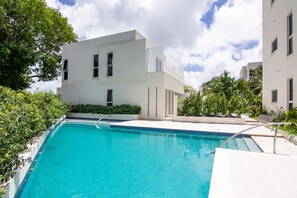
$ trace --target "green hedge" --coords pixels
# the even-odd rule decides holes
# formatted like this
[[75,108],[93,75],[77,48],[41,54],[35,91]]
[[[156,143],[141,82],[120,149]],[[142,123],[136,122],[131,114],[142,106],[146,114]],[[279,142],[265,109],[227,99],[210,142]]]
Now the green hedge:
[[[32,138],[44,131],[50,126],[59,118],[67,113],[70,109],[70,105],[59,96],[51,92],[47,93],[43,92],[39,92],[32,94],[27,91],[14,91],[8,88],[0,86],[0,164],[0,180],[2,184],[15,174],[15,172],[26,160],[18,158],[19,153],[27,149],[27,145],[32,142]],[[3,191],[0,187],[0,197]]]
[[281,129],[290,133],[296,136],[297,134],[297,107],[293,107],[295,108],[292,108],[288,111],[286,112],[282,111],[272,112],[271,114],[275,117],[273,121],[276,122],[288,122],[292,123],[289,125],[285,125],[281,127]]
[[71,108],[71,112],[76,113],[85,113],[104,114],[140,114],[141,110],[141,107],[139,106],[134,106],[123,104],[124,105],[108,106],[97,105],[85,104],[87,105],[81,104],[77,104],[79,105],[72,105]]

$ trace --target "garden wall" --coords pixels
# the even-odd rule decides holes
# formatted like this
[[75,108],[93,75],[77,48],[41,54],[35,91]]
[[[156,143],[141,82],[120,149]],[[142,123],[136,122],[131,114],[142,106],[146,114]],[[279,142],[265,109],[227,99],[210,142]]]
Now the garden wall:
[[174,121],[187,122],[207,123],[211,123],[226,124],[244,124],[246,123],[244,118],[240,118],[226,117],[208,117],[200,116],[202,117],[188,116],[176,116],[175,118],[174,116]]
[[[68,115],[67,113],[67,118],[73,118],[90,119],[97,119],[104,118],[102,119],[107,120],[109,119],[109,115],[105,114],[101,114],[83,113],[69,113]],[[128,121],[129,120],[136,120],[140,119],[140,114],[133,115],[131,114],[110,114],[110,120]]]

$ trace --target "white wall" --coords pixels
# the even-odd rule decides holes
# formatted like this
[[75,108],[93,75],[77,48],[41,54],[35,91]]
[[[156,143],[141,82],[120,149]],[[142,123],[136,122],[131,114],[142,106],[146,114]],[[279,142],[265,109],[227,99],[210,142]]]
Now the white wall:
[[148,56],[147,60],[148,64],[148,72],[156,72],[156,59],[157,57],[160,61],[161,59],[161,70],[163,70],[164,66],[164,49],[161,47],[155,47],[151,48],[148,48]]
[[[294,99],[293,103],[296,108],[297,104],[297,41],[297,0],[285,0],[287,1],[275,0],[271,6],[271,1],[263,0],[263,104],[267,109],[276,111],[281,108],[286,111],[288,108],[288,89],[287,82],[288,78],[293,78],[294,95]],[[293,14],[293,54],[287,55],[287,16],[292,12]],[[271,48],[273,40],[277,37],[278,43],[278,49],[272,53]],[[278,93],[278,97],[277,102],[272,103],[272,90],[277,89]]]
[[[60,92],[64,98],[68,100],[73,104],[93,104],[106,105],[107,93],[108,88],[113,90],[113,105],[128,104],[141,106],[142,110],[141,114],[141,118],[146,119],[164,119],[165,115],[165,83],[168,88],[176,92],[183,93],[183,82],[177,80],[164,72],[155,72],[156,66],[156,57],[160,59],[163,65],[165,56],[163,48],[157,47],[147,49],[147,40],[143,38],[140,34],[134,31],[124,33],[111,36],[103,37],[73,44],[63,46],[63,60],[68,59],[68,80],[62,80],[62,88],[58,88],[58,92]],[[107,53],[113,52],[113,76],[107,76]],[[99,54],[99,78],[93,78],[93,55]]]

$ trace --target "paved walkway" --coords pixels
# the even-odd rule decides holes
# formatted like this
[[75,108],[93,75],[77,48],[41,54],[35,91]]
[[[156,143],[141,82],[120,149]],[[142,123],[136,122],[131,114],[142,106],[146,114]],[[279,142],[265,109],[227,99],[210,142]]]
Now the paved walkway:
[[225,149],[217,149],[216,151],[212,175],[209,198],[277,198],[295,198],[297,194],[297,190],[296,186],[297,180],[297,173],[296,169],[297,165],[297,156],[280,155],[261,153],[257,153]]
[[[124,122],[114,123],[111,125],[124,126],[149,127],[165,129],[175,129],[184,130],[212,132],[223,133],[228,133],[233,134],[245,129],[255,126],[256,125],[243,125],[221,124],[194,123],[179,122],[163,121],[155,121],[137,120],[132,121],[128,121]],[[243,133],[246,134],[251,135],[254,140],[260,147],[264,152],[268,153],[272,153],[274,132],[267,128],[263,126],[259,126],[259,127],[249,130]],[[284,139],[281,134],[278,134],[277,147],[277,154],[293,155],[297,155],[297,146],[290,142]]]
[[[258,125],[250,125],[228,124],[218,124],[196,123],[183,122],[161,121],[156,121],[138,120],[134,120],[132,121],[128,121],[124,122],[114,123],[111,125],[126,126],[149,127],[167,129],[173,129],[199,131],[203,132],[204,131],[208,132],[229,133],[236,133],[242,130],[256,126]],[[270,130],[263,126],[258,127],[250,130],[243,133],[245,134],[257,136],[267,136],[271,137],[275,134]]]

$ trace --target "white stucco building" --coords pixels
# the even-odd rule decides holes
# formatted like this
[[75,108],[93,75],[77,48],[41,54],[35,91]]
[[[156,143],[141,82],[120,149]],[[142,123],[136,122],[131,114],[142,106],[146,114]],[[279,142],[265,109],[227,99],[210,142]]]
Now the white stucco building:
[[121,33],[69,44],[62,47],[62,59],[63,63],[62,74],[62,87],[58,89],[62,96],[73,104],[121,105],[122,104],[137,105],[141,106],[141,119],[163,119],[176,115],[177,109],[177,99],[183,95],[183,69],[175,67],[171,68],[167,66],[167,62],[163,47],[155,46],[135,30]]
[[286,111],[290,108],[297,106],[297,93],[296,89],[297,75],[297,0],[263,0],[263,105],[266,109],[275,111],[280,110]]
[[246,79],[248,81],[252,79],[253,79],[253,73],[255,69],[262,66],[262,62],[250,62],[252,63],[248,63],[246,66],[242,66],[241,70],[240,71],[240,75],[239,73],[240,78]]

